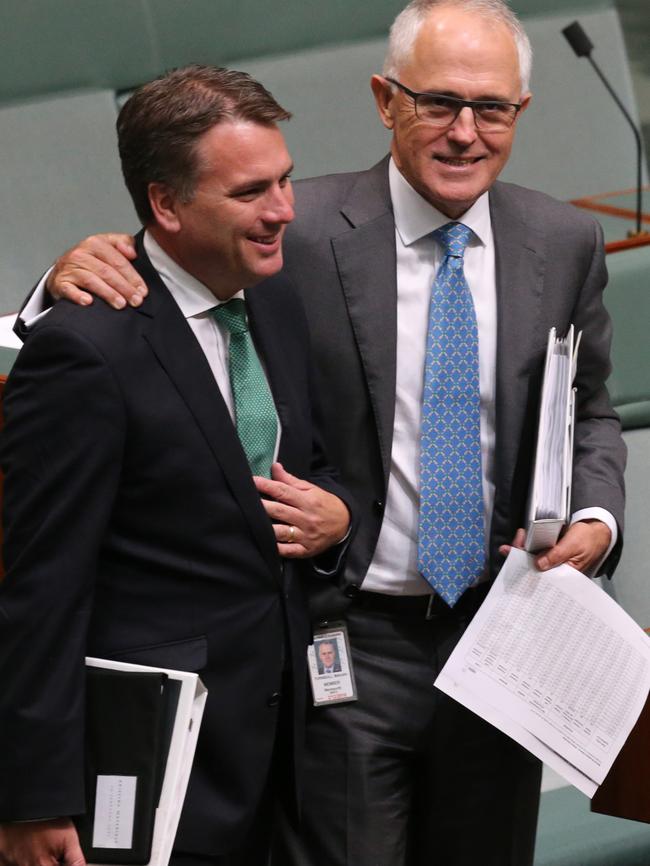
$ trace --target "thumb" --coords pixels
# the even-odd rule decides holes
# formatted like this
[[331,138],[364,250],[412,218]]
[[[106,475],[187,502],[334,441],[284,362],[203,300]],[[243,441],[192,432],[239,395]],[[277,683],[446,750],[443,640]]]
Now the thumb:
[[545,571],[569,560],[573,554],[572,545],[570,541],[566,542],[566,536],[554,546],[537,557],[536,566],[540,571]]
[[69,834],[66,838],[66,844],[62,853],[62,863],[66,866],[86,866],[86,860],[80,845],[77,832]]

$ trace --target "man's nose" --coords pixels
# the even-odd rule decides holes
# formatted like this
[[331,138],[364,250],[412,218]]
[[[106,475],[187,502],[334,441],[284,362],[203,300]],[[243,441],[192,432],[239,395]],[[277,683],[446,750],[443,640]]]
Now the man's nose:
[[473,110],[469,106],[465,106],[459,112],[456,118],[447,131],[447,135],[451,140],[464,145],[469,145],[478,137]]
[[269,222],[286,224],[292,221],[295,215],[294,206],[294,198],[290,184],[280,187],[278,187],[271,191],[264,219]]

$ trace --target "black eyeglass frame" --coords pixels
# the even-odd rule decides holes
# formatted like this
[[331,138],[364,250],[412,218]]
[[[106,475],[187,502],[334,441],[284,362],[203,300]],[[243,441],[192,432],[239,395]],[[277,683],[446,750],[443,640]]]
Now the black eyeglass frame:
[[444,100],[456,107],[456,113],[448,124],[440,124],[440,129],[454,124],[462,108],[469,107],[472,111],[476,128],[481,131],[481,119],[477,117],[475,109],[483,106],[492,105],[505,106],[515,109],[510,121],[503,130],[491,130],[483,128],[483,131],[491,131],[495,132],[506,131],[513,126],[518,113],[522,107],[522,103],[511,103],[498,100],[466,100],[445,94],[430,92],[417,92],[410,89],[394,78],[388,77],[384,79],[394,85],[408,95],[413,101],[416,115],[427,122],[437,125],[427,117],[421,118],[417,110],[418,97],[436,97]]

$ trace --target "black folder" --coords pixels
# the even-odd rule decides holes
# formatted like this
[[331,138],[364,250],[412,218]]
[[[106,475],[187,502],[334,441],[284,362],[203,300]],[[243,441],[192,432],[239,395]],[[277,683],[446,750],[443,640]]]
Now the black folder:
[[[85,755],[86,813],[74,819],[87,862],[105,864],[147,864],[150,860],[154,825],[165,769],[180,685],[172,681],[163,672],[133,672],[86,666],[86,720]],[[135,797],[133,808],[124,808],[133,824],[132,833],[126,842],[121,838],[118,847],[100,847],[93,845],[98,777],[128,778],[132,785],[135,777]],[[125,820],[118,803],[111,807],[116,821]]]

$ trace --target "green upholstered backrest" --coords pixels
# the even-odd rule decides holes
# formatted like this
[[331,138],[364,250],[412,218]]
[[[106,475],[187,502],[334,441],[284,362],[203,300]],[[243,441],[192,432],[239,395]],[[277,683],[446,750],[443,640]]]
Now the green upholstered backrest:
[[[4,35],[0,60],[0,103],[46,93],[83,87],[121,89],[132,87],[168,68],[191,62],[230,64],[233,59],[266,56],[382,37],[404,4],[401,0],[324,0],[284,0],[280,3],[269,3],[262,0],[55,0],[5,0],[0,6],[0,31]],[[551,14],[566,5],[562,0],[518,0],[512,4],[519,13],[526,16]],[[570,0],[570,14],[611,5],[603,0]]]
[[[0,53],[0,199],[3,204],[0,232],[0,314],[15,310],[25,291],[54,256],[83,236],[96,230],[134,230],[138,226],[120,177],[114,139],[115,108],[111,93],[132,87],[171,66],[194,61],[229,64],[255,73],[295,116],[284,128],[296,166],[295,177],[364,168],[383,157],[390,138],[376,114],[369,86],[370,75],[382,68],[387,26],[402,6],[402,0],[376,0],[352,4],[343,0],[285,0],[280,4],[263,4],[258,0],[24,0],[0,5],[0,26],[7,37]],[[503,178],[537,187],[566,199],[631,185],[629,136],[586,62],[575,58],[559,31],[578,14],[597,46],[598,59],[630,105],[634,105],[626,59],[615,9],[597,0],[573,0],[567,12],[558,13],[559,0],[520,0],[514,5],[526,18],[536,56],[533,80],[535,99],[521,121],[516,146]]]
[[650,560],[647,542],[650,511],[650,245],[609,255],[607,259],[609,282],[605,292],[605,302],[613,321],[612,363],[613,371],[608,383],[612,400],[621,417],[628,451],[628,463],[625,475],[626,485],[626,524],[622,557],[612,582],[604,585],[607,590],[641,627],[650,627]]
[[607,261],[609,280],[605,293],[605,303],[612,318],[614,330],[612,348],[613,371],[608,383],[612,401],[620,415],[625,428],[650,427],[650,245],[609,255]]
[[626,431],[624,437],[628,450],[628,463],[625,475],[626,485],[626,524],[622,556],[612,581],[607,587],[608,591],[642,628],[650,628],[650,558],[648,554],[648,519],[650,515],[650,426]]
[[[518,122],[517,139],[501,179],[540,189],[559,198],[570,199],[629,187],[635,182],[634,143],[628,127],[586,60],[578,60],[561,34],[561,29],[573,20],[576,13],[572,8],[570,12],[539,15],[525,20],[535,55],[532,80],[533,100]],[[286,128],[287,139],[296,164],[296,177],[366,168],[382,157],[389,148],[390,133],[382,126],[377,115],[369,85],[370,76],[382,68],[386,44],[384,35],[352,44],[324,45],[296,52],[254,58],[241,55],[232,59],[233,66],[244,69],[264,82],[294,116]],[[636,108],[623,39],[616,11],[612,8],[593,8],[580,11],[580,20],[597,46],[595,55],[634,115]]]

